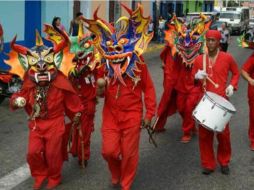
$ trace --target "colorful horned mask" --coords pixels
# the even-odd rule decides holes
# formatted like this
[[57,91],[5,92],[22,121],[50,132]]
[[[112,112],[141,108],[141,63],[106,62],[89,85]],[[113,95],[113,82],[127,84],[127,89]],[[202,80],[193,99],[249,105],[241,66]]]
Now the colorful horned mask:
[[[100,55],[99,53],[94,46],[93,42],[92,44],[93,39],[90,33],[88,33],[84,34],[82,26],[79,26],[79,29],[78,36],[73,36],[69,37],[70,42],[70,46],[69,49],[70,53],[75,54],[75,56],[72,63],[74,64],[73,67],[70,72],[73,76],[79,76],[84,70],[88,69],[92,72],[100,62]],[[47,39],[55,43],[59,42],[65,38],[61,37],[63,32],[64,31],[58,31],[54,29],[51,25],[45,24],[44,23],[45,30],[44,30],[47,34]]]
[[165,40],[171,48],[172,57],[173,56],[175,56],[177,52],[182,58],[183,62],[187,65],[185,66],[190,66],[193,64],[194,60],[199,54],[204,52],[204,46],[205,34],[208,29],[209,31],[210,23],[211,25],[211,20],[207,20],[207,17],[201,14],[200,14],[199,18],[194,21],[193,20],[189,23],[184,23],[184,22],[180,20],[174,15],[171,21],[168,25],[169,29],[165,32]]
[[239,46],[243,48],[247,48],[254,49],[254,36],[253,31],[247,31],[249,32],[245,33],[239,37],[237,38],[238,44]]
[[153,36],[153,33],[148,34],[147,29],[150,19],[150,17],[145,18],[143,15],[143,9],[141,5],[138,5],[138,7],[134,12],[122,4],[122,7],[126,9],[130,16],[128,17],[120,17],[116,23],[114,27],[112,25],[101,19],[97,15],[98,9],[95,11],[93,20],[83,19],[88,24],[88,28],[91,32],[95,34],[94,43],[98,50],[105,59],[106,61],[106,68],[108,71],[108,77],[113,80],[114,84],[117,80],[124,84],[123,76],[128,76],[135,80],[137,76],[134,71],[139,72],[136,63],[142,63],[140,57],[147,47],[149,43]]
[[36,30],[36,44],[33,48],[29,49],[23,46],[15,44],[16,37],[12,40],[11,45],[12,50],[9,55],[10,59],[5,61],[9,65],[11,66],[10,72],[18,75],[22,80],[26,72],[30,79],[39,85],[45,85],[54,80],[59,70],[66,74],[69,69],[62,63],[67,62],[74,57],[69,54],[64,53],[64,49],[67,44],[67,40],[63,40],[62,42],[58,44],[53,47],[48,47],[44,45],[42,39]]

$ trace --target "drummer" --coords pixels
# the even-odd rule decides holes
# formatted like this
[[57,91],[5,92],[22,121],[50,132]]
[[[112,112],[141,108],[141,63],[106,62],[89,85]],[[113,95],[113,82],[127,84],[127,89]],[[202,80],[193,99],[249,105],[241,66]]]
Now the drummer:
[[[205,56],[206,62],[205,60],[203,64],[203,56],[205,55],[200,55],[195,59],[194,66],[196,85],[200,85],[200,89],[213,92],[225,98],[232,96],[237,87],[240,74],[236,63],[232,56],[228,53],[220,51],[220,43],[221,35],[219,31],[215,30],[209,30],[206,34],[206,45],[208,50]],[[214,154],[214,145],[213,141],[214,137],[214,132],[200,126],[199,129],[199,144],[200,152],[201,164],[203,168],[202,173],[206,175],[210,174],[215,171],[216,165],[216,158]],[[227,124],[224,131],[216,134],[218,142],[217,159],[220,165],[222,174],[229,175],[229,164],[231,156],[231,149],[230,136],[229,125]],[[230,71],[233,74],[228,85],[227,83]]]

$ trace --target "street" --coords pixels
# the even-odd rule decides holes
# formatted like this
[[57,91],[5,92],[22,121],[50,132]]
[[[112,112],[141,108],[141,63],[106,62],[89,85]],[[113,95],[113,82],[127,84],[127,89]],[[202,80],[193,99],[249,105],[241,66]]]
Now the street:
[[[140,151],[140,157],[138,171],[133,185],[131,190],[241,190],[252,190],[254,186],[254,152],[249,150],[248,128],[247,82],[240,77],[239,88],[230,100],[236,108],[238,112],[232,118],[230,127],[231,131],[232,155],[232,160],[230,164],[230,176],[222,175],[218,167],[216,171],[209,176],[205,176],[201,172],[198,143],[198,138],[194,137],[190,143],[186,144],[181,144],[180,139],[182,134],[181,127],[181,120],[180,115],[176,114],[168,119],[165,133],[156,134],[155,138],[159,148],[154,148],[153,144],[149,144],[147,132],[143,129],[141,138]],[[32,189],[33,181],[27,168],[26,163],[26,152],[28,135],[27,120],[27,116],[23,110],[19,110],[15,112],[10,112],[8,98],[0,106],[0,190],[14,189],[15,190],[25,190]],[[89,160],[88,167],[84,169],[80,169],[76,158],[69,157],[69,161],[64,163],[62,184],[56,190],[113,190],[110,181],[110,175],[106,163],[103,159],[100,152],[101,146],[101,136],[100,132],[101,122],[101,112],[103,101],[101,98],[97,107],[95,130],[92,136],[91,153],[91,159]],[[153,79],[156,89],[157,99],[158,104],[163,90],[163,73],[161,67],[161,62],[159,56],[161,49],[156,49],[145,54],[145,59]],[[236,60],[240,68],[244,62],[253,51],[237,47],[236,36],[232,36],[232,42],[229,47],[229,51]],[[13,173],[19,169],[19,172]]]

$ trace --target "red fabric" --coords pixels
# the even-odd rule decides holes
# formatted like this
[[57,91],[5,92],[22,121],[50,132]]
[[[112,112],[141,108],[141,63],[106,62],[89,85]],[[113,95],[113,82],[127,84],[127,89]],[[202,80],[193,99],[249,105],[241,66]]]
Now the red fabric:
[[3,29],[1,23],[0,25],[0,37],[4,36],[3,35]]
[[198,103],[201,97],[201,94],[199,93],[184,93],[178,92],[177,95],[177,108],[183,120],[182,125],[182,129],[185,135],[191,135],[191,131],[195,129],[195,121],[192,116],[192,113],[194,109]]
[[[238,83],[240,75],[237,64],[231,55],[228,53],[220,51],[217,58],[215,63],[214,64],[210,69],[209,64],[208,56],[207,55],[206,66],[206,71],[208,75],[213,81],[219,85],[219,87],[215,88],[213,84],[208,81],[206,83],[206,90],[209,91],[213,92],[221,96],[225,97],[225,91],[228,85],[227,83],[228,77],[229,72],[232,72],[232,76],[229,82],[234,88],[236,90],[238,86]],[[203,55],[200,55],[195,59],[194,64],[194,70],[193,74],[197,72],[199,68],[201,71],[203,68]],[[201,87],[200,90],[202,89]]]
[[142,96],[142,91],[144,94],[144,101],[146,109],[145,118],[150,119],[155,115],[156,99],[154,86],[147,68],[146,64],[138,65],[140,71],[140,80],[135,87],[132,80],[128,77],[124,78],[126,86],[123,85],[117,82],[114,84],[108,84],[105,91],[105,99],[103,111],[103,118],[102,129],[103,143],[102,154],[104,158],[108,163],[112,176],[112,183],[120,182],[124,190],[130,190],[130,187],[133,182],[137,168],[140,130],[143,109]]
[[[246,60],[247,61],[243,64],[242,69],[245,71],[250,75],[250,77],[254,79],[254,53]],[[254,86],[251,86],[249,83],[248,86],[248,96],[249,100],[252,100],[250,101],[254,100]]]
[[249,139],[252,145],[254,142],[254,100],[249,100],[248,104],[249,102],[249,129],[248,131]]
[[[83,139],[84,145],[84,158],[85,160],[89,160],[90,156],[90,142],[91,134],[94,130],[94,119],[96,108],[96,87],[97,71],[96,69],[93,71],[88,71],[84,72],[81,76],[77,78],[73,77],[69,77],[70,80],[72,84],[79,96],[81,100],[84,107],[84,112],[82,113],[81,120],[81,128],[83,136],[82,140],[79,135],[79,130],[76,128],[74,129],[72,139],[72,147],[70,151],[70,152],[74,156],[78,156],[78,160],[82,160],[82,153],[81,142]],[[67,115],[71,120],[74,116],[74,113],[71,113],[68,109],[67,111]],[[94,77],[94,81],[91,81],[93,80],[87,78],[89,75]],[[67,134],[65,136],[69,137],[69,132],[67,129],[66,131]],[[67,128],[70,126],[66,126]]]
[[[201,126],[199,126],[199,144],[200,152],[201,164],[203,168],[214,170],[216,166],[216,159],[214,153],[214,141],[213,143],[214,137],[214,132],[207,129]],[[217,158],[218,161],[221,166],[226,166],[229,164],[231,156],[231,152],[230,135],[229,126],[227,125],[225,129],[222,133],[217,133],[216,136],[218,141]]]
[[113,114],[112,115],[108,109],[108,113],[106,117],[103,114],[102,135],[102,154],[105,160],[107,161],[109,169],[111,173],[112,181],[113,184],[120,183],[123,190],[130,190],[137,170],[138,161],[139,157],[139,146],[140,132],[141,118],[137,120],[118,121]]
[[193,68],[187,67],[182,62],[182,60],[179,55],[174,58],[171,55],[170,48],[166,46],[161,54],[161,58],[163,59],[165,67],[164,68],[164,79],[163,83],[164,89],[158,108],[157,115],[160,117],[155,127],[157,131],[164,129],[164,126],[167,120],[167,117],[173,114],[178,110],[183,119],[183,131],[186,132],[193,128],[189,126],[194,126],[194,122],[192,118],[192,111],[197,103],[198,99],[200,92],[200,89],[194,85],[194,81]]
[[206,34],[206,38],[215,38],[216,40],[220,40],[221,39],[221,35],[220,31],[216,30],[208,30]]
[[[219,88],[216,89],[208,80],[206,83],[206,90],[213,92],[221,96],[226,97],[225,92],[227,86],[228,76],[230,71],[232,73],[231,80],[228,82],[236,89],[237,89],[239,77],[240,76],[236,62],[234,60],[230,54],[223,52],[219,52],[217,59],[213,66],[209,69],[208,58],[206,61],[207,64],[206,71],[208,75],[215,83],[219,84]],[[200,126],[199,133],[199,142],[201,162],[203,167],[211,169],[214,169],[216,165],[214,153],[213,140],[214,133]],[[230,136],[229,126],[227,125],[225,130],[221,133],[217,133],[217,138],[219,142],[217,154],[217,158],[220,165],[224,166],[229,164],[230,159],[231,155]],[[203,68],[203,55],[199,55],[195,60],[194,64],[194,68],[196,72],[200,69],[201,71]],[[200,90],[203,88],[200,82]]]
[[[248,100],[249,108],[249,129],[248,133],[249,135],[249,139],[251,143],[254,143],[254,86],[253,86],[248,83],[248,96],[249,102]],[[242,69],[248,73],[251,78],[254,78],[254,53],[246,60],[247,61],[243,64]]]
[[[29,134],[29,141],[27,159],[31,172],[32,176],[36,179],[41,178],[47,176],[49,180],[49,184],[58,184],[61,179],[61,170],[63,161],[62,152],[62,143],[64,131],[65,131],[64,118],[65,107],[66,107],[73,112],[79,112],[83,110],[83,107],[77,95],[71,86],[67,78],[60,74],[56,78],[52,83],[49,89],[47,99],[48,117],[43,119],[37,118],[34,120],[29,120],[28,126],[30,131]],[[15,98],[20,96],[26,98],[26,104],[25,109],[29,116],[31,114],[34,103],[35,85],[26,77],[24,81],[24,84],[20,92],[13,94],[10,101],[12,105]]]

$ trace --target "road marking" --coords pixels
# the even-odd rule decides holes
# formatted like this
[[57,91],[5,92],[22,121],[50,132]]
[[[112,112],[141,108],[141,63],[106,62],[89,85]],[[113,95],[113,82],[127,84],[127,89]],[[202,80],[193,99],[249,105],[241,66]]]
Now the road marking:
[[0,190],[10,190],[15,187],[19,184],[26,180],[30,177],[30,172],[29,168],[27,164],[24,164],[24,165],[17,169],[11,172],[5,176],[0,179]]

